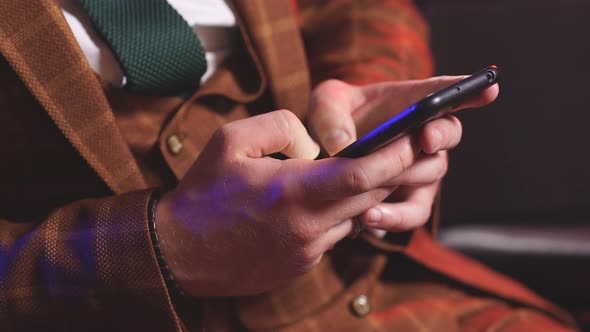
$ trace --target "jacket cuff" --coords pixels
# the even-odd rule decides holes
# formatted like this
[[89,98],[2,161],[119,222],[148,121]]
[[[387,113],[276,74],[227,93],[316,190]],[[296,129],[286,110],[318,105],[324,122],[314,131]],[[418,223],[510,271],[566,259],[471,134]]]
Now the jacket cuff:
[[100,268],[101,262],[98,262],[99,270],[103,270],[104,276],[103,283],[110,283],[109,292],[113,292],[106,300],[110,302],[109,315],[111,319],[120,320],[123,325],[127,325],[131,330],[150,330],[157,326],[159,331],[182,331],[182,325],[175,308],[165,280],[161,272],[149,228],[150,208],[155,204],[153,190],[145,190],[128,193],[107,199],[109,207],[103,214],[105,228],[103,252],[98,258],[103,257],[104,270]]

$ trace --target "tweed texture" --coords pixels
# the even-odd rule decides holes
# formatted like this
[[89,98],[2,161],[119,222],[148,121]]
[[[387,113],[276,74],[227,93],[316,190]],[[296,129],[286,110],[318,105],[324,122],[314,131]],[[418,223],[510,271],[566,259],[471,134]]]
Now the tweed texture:
[[80,154],[113,191],[119,193],[143,187],[145,183],[118,130],[112,112],[96,78],[88,65],[59,9],[53,1],[43,0],[9,0],[0,2],[0,49],[4,57],[52,119],[63,134]]
[[[0,247],[12,249],[2,251],[2,272],[0,286],[0,320],[5,331],[32,331],[36,330],[57,331],[102,331],[116,329],[140,331],[157,325],[166,330],[175,330],[180,327],[167,299],[166,291],[157,266],[146,226],[148,202],[150,193],[145,191],[125,194],[111,198],[82,200],[55,210],[37,225],[25,225],[0,219]],[[158,315],[145,315],[145,312],[158,312]]]
[[[286,0],[233,0],[243,34],[244,50],[229,61],[185,103],[174,97],[134,97],[106,85],[101,85],[87,65],[54,0],[9,0],[0,2],[0,104],[0,150],[7,158],[0,165],[0,284],[0,325],[7,330],[35,331],[40,330],[200,331],[203,323],[207,331],[486,331],[556,331],[572,329],[569,317],[522,286],[436,244],[425,230],[382,239],[367,236],[339,243],[313,271],[270,293],[244,298],[183,298],[172,304],[159,271],[148,233],[147,219],[148,186],[169,186],[184,174],[214,130],[229,121],[278,108],[290,108],[304,119],[310,88],[315,82],[334,77],[361,84],[374,80],[395,80],[428,76],[432,65],[427,49],[426,28],[412,4],[404,0],[367,1],[372,6],[363,6],[358,0],[293,2]],[[353,315],[348,304],[358,294],[368,295],[374,312],[362,319]],[[176,156],[165,148],[168,134],[182,134],[186,148]],[[341,28],[351,25],[356,37],[333,38]],[[378,8],[392,12],[371,20]],[[393,59],[379,66],[379,57]]]

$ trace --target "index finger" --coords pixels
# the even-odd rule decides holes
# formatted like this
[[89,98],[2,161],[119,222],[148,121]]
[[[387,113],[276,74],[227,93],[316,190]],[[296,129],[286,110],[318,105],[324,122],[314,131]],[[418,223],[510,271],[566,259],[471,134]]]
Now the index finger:
[[366,156],[358,158],[339,158],[335,157],[323,159],[309,163],[302,175],[300,188],[305,195],[311,195],[320,200],[338,200],[362,194],[384,186],[389,186],[388,182],[413,164],[418,156],[420,149],[419,143],[414,135],[405,135],[388,145]]

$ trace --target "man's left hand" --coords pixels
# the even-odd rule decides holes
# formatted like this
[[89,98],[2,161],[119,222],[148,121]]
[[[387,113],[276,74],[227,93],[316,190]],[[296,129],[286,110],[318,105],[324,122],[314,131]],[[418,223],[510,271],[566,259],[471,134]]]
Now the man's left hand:
[[[365,86],[353,86],[338,80],[326,81],[317,86],[312,95],[307,126],[312,135],[319,143],[328,155],[332,155],[348,145],[371,129],[400,112],[427,95],[461,80],[466,76],[445,76],[422,80],[382,83]],[[420,156],[414,164],[399,175],[397,183],[401,184],[393,194],[384,202],[362,213],[359,218],[367,227],[389,231],[400,231],[409,230],[422,226],[429,219],[433,202],[443,177],[447,170],[447,149],[454,147],[461,140],[461,123],[454,115],[448,115],[442,118],[429,122],[420,129],[407,135],[412,135],[415,142],[415,147]],[[494,100],[498,93],[498,86],[494,85],[479,95],[467,101],[453,111],[484,106]],[[439,147],[444,137],[455,144],[449,147]]]

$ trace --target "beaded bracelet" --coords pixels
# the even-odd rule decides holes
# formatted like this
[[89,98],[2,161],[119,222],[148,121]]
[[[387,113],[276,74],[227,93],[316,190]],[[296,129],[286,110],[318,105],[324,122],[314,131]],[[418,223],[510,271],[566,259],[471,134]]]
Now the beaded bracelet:
[[152,241],[153,247],[160,270],[170,294],[171,297],[184,296],[184,292],[180,287],[173,275],[164,258],[159,244],[159,240],[157,232],[156,219],[156,209],[158,201],[160,197],[160,193],[155,190],[150,197],[148,213],[148,223],[150,236]]

